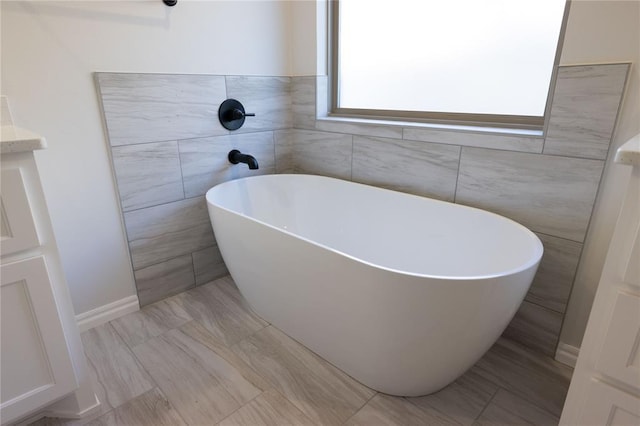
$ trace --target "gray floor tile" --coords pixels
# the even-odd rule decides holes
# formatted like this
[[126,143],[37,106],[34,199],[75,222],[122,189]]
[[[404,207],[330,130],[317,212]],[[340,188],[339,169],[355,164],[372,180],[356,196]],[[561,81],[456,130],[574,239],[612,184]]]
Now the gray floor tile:
[[142,395],[101,416],[88,424],[92,426],[132,426],[136,425],[143,426],[177,426],[186,425],[186,424],[159,389],[155,388]]
[[259,396],[222,421],[219,426],[239,426],[243,425],[250,426],[274,426],[297,425],[314,425],[314,423],[309,419],[289,401],[273,389],[269,389]]
[[536,353],[517,343],[501,338],[473,368],[477,374],[554,415],[560,416],[568,388],[572,372],[571,368],[557,362],[550,358]]
[[257,371],[276,389],[313,421],[320,424],[335,425],[341,424],[354,414],[375,392],[360,384],[273,327],[269,326],[233,346],[233,350]]
[[260,394],[262,390],[249,381],[221,356],[180,330],[173,329],[132,349],[163,392],[184,420],[190,424],[212,424],[218,422]]
[[347,421],[346,425],[353,426],[360,426],[381,425],[390,426],[449,425],[458,425],[457,422],[443,414],[431,409],[425,410],[412,404],[403,398],[394,397],[382,394],[377,394],[361,409],[352,417]]
[[462,425],[471,425],[478,417],[494,395],[499,389],[497,385],[479,375],[473,371],[473,369],[439,392],[426,396],[414,398],[407,398],[408,401],[416,405],[425,409],[433,409],[453,419]]
[[250,310],[235,288],[223,278],[196,288],[176,296],[176,300],[189,315],[200,323],[217,339],[229,346],[241,340],[268,324]]
[[193,319],[176,303],[175,298],[167,298],[167,299],[148,305],[142,309],[124,316],[112,321],[111,324],[115,329],[127,345],[131,348],[143,343],[150,338],[158,336],[164,332],[182,325]]
[[475,424],[478,426],[511,426],[524,425],[547,426],[554,426],[558,424],[559,418],[546,411],[535,406],[523,399],[511,393],[501,389],[496,395]]
[[82,340],[89,366],[96,378],[94,384],[99,397],[101,396],[102,410],[118,407],[129,400],[146,392],[155,386],[152,380],[134,356],[131,351],[109,323],[94,328],[83,333]]

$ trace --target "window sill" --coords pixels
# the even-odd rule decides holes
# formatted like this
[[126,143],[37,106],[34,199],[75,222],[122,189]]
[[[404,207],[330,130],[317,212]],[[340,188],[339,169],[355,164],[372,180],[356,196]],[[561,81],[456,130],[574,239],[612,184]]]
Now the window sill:
[[390,126],[411,129],[428,129],[436,131],[445,131],[462,132],[484,134],[492,134],[521,137],[543,138],[543,130],[502,127],[481,126],[433,123],[411,121],[389,120],[349,117],[334,115],[329,115],[324,117],[316,117],[317,121],[381,126]]
[[315,124],[315,130],[380,138],[401,139],[412,141],[504,150],[542,154],[544,140],[542,131],[538,130],[489,127],[428,123],[423,123],[333,116],[316,117]]

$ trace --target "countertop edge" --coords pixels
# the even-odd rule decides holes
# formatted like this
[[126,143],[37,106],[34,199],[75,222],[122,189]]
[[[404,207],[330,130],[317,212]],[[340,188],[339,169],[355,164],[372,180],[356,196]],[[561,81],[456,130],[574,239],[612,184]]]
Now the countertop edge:
[[44,137],[31,131],[12,125],[8,125],[1,128],[0,147],[0,154],[6,154],[33,151],[47,148],[47,144]]

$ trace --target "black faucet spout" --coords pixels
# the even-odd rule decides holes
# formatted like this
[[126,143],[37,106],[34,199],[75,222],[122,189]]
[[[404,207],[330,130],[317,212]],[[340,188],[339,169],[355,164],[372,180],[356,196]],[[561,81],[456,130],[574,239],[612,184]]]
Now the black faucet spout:
[[228,154],[228,160],[233,164],[244,163],[248,165],[249,169],[254,170],[259,168],[257,160],[252,155],[242,154],[239,150],[233,149]]

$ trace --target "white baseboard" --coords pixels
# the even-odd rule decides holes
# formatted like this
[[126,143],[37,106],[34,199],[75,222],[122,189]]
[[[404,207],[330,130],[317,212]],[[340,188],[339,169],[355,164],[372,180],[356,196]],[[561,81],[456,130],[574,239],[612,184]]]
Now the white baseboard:
[[133,295],[119,300],[75,316],[80,332],[84,332],[85,331],[122,316],[139,310],[139,303],[137,295]]
[[562,342],[559,342],[558,346],[556,351],[555,360],[568,366],[575,367],[579,353],[579,348],[572,346]]
[[[14,426],[28,426],[37,421],[45,417],[51,417],[68,419],[73,420],[77,420],[85,418],[89,419],[100,412],[101,407],[101,403],[94,393],[95,401],[93,405],[82,411],[77,412],[66,410],[59,410],[49,408],[45,408],[16,423]],[[50,423],[46,422],[44,423],[48,424]]]
[[82,411],[78,412],[69,411],[52,409],[48,409],[43,412],[43,415],[47,417],[51,417],[69,419],[80,419],[87,418],[99,412],[101,408],[101,404],[96,395],[95,400],[95,404]]

